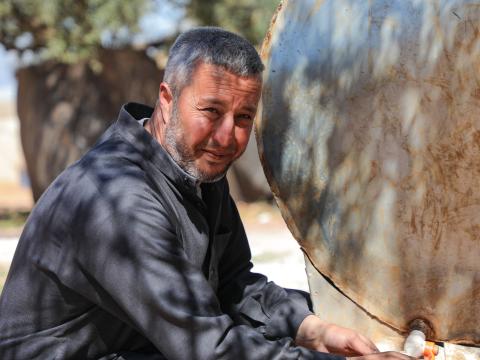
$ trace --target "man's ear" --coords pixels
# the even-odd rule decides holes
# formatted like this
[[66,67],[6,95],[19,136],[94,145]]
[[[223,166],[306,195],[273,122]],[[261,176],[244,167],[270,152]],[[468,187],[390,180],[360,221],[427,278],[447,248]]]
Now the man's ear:
[[171,117],[173,113],[173,108],[174,104],[172,91],[170,87],[166,82],[161,82],[159,89],[159,103],[161,110],[164,124],[169,124]]

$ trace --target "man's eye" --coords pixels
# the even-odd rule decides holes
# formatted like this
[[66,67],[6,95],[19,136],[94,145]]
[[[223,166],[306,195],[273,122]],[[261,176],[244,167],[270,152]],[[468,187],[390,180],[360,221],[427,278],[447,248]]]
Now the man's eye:
[[253,118],[251,115],[245,114],[240,114],[242,115],[238,115],[236,119],[237,126],[243,127],[247,127],[251,125],[252,123]]
[[217,114],[220,112],[215,108],[206,108],[202,110],[204,110],[204,111],[215,114]]
[[246,121],[252,120],[252,116],[248,114],[242,114],[238,116],[238,119],[241,120],[248,120]]

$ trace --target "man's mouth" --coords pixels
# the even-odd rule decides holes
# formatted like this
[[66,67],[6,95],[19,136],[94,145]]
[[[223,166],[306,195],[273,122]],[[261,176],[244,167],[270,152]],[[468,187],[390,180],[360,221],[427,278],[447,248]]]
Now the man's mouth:
[[204,149],[203,151],[207,156],[208,160],[212,160],[215,162],[223,162],[230,159],[234,156],[234,152],[230,151],[226,151],[214,150]]

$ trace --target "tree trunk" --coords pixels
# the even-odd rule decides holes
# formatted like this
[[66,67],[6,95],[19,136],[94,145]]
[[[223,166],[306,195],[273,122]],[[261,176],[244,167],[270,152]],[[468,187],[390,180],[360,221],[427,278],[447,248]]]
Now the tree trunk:
[[95,142],[103,131],[114,121],[121,106],[124,102],[135,101],[148,104],[154,104],[157,97],[158,87],[164,72],[159,70],[154,62],[141,51],[124,49],[120,50],[103,50],[100,56],[103,71],[97,73],[93,72],[86,62],[70,65],[49,62],[20,69],[17,73],[18,86],[17,109],[21,127],[21,139],[35,202],[45,189],[62,170],[82,156]]

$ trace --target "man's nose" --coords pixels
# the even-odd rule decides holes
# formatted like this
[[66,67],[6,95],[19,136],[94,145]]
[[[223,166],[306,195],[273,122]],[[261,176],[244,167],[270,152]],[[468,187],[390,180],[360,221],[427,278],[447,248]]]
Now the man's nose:
[[234,138],[234,133],[235,129],[234,120],[233,116],[226,115],[220,120],[219,124],[214,133],[213,139],[216,143],[222,147],[228,147],[231,145]]

